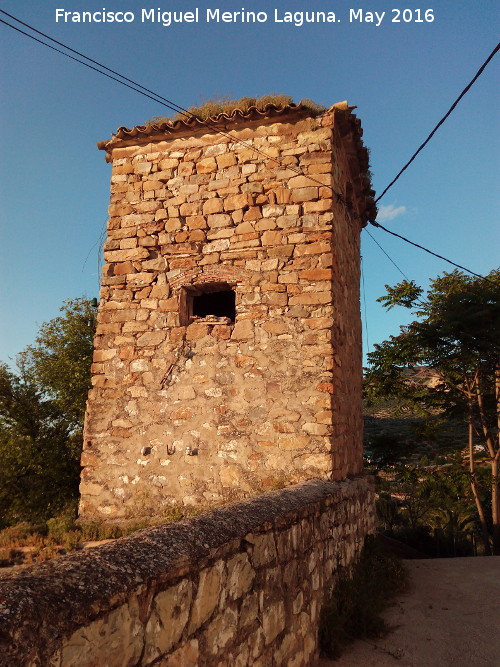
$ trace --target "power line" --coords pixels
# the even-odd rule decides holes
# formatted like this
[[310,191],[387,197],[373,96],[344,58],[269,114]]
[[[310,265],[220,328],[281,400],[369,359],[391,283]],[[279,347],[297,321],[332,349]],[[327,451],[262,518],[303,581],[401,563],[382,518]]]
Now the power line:
[[[193,117],[195,115],[177,105],[173,102],[159,95],[153,91],[99,62],[59,41],[43,32],[24,22],[5,11],[0,9],[0,13],[4,14],[10,18],[23,25],[32,31],[61,46],[71,52],[82,57],[107,71],[112,73],[130,83],[162,100],[173,106],[167,106],[173,111],[183,113],[189,117]],[[3,21],[1,22],[16,30],[15,27]],[[36,39],[23,31],[17,30],[27,36]],[[37,40],[42,44],[51,47],[41,40]],[[63,55],[68,55],[63,52],[57,51]],[[87,64],[77,60],[77,61],[85,65]]]
[[444,123],[454,110],[458,104],[482,73],[486,67],[493,58],[500,48],[500,44],[498,44],[491,53],[470,82],[463,90],[447,112],[436,125],[426,139],[399,172],[396,176],[376,199],[375,202],[376,204],[396,182],[417,156],[429,142],[440,126]]
[[[0,12],[38,34],[98,66],[120,78],[119,79],[69,54],[0,19],[0,22],[7,26],[49,48],[91,69],[164,106],[172,111],[183,115],[190,119],[200,120],[195,114],[144,86],[78,51],[40,31],[1,9]],[[268,159],[281,164],[284,158],[271,156],[247,142],[240,140],[225,132],[209,121],[205,121],[204,125],[234,142],[250,149]],[[307,178],[318,185],[330,189],[337,198],[337,202],[343,204],[347,211],[347,205],[342,194],[335,191],[332,186],[327,185],[312,176],[303,173],[303,170],[292,165],[285,165],[287,169]],[[351,214],[358,218],[357,214]]]
[[[481,279],[489,281],[488,278],[476,273],[471,270],[452,261],[441,255],[437,254],[421,245],[414,242],[410,240],[403,236],[389,230],[379,223],[374,222],[370,223],[377,227],[394,236],[399,238],[408,243],[454,266],[465,271],[470,274],[475,276]],[[369,235],[373,238],[373,236],[366,230]]]
[[407,281],[409,281],[409,279],[404,273],[402,270],[378,242],[368,230],[369,229],[365,228],[366,233],[370,236],[375,243],[386,256],[390,261]]
[[[162,104],[162,102],[154,97],[145,93],[106,73],[74,57],[51,45],[46,43],[30,34],[0,19],[0,23],[1,23],[24,35],[45,46],[97,72],[143,95],[158,103]],[[0,12],[6,13],[2,9]]]
[[[38,34],[102,68],[106,71],[97,68],[75,57],[0,19],[1,23],[72,60],[79,63],[100,74],[158,103],[175,112],[180,113],[190,119],[200,120],[195,114],[112,69],[40,31],[1,9],[0,12]],[[445,121],[500,48],[500,43],[493,51],[472,80],[459,96],[445,116],[441,119],[429,136],[395,178],[375,201],[379,200],[398,179],[432,137],[441,124]],[[234,142],[244,146],[272,161],[282,163],[284,159],[271,156],[245,141],[240,140],[225,132],[209,121],[205,121],[204,125]],[[342,194],[335,191],[333,187],[325,184],[292,165],[285,165],[286,169],[303,176],[322,187],[328,188],[336,197],[338,203],[342,204],[348,213],[354,217],[360,217],[349,210]],[[373,225],[443,260],[480,278],[487,279],[446,258],[387,229],[378,223],[372,221]],[[370,233],[366,230],[369,235],[407,280],[403,272]],[[106,72],[111,72],[114,76]]]
[[365,286],[363,257],[361,255],[361,277],[362,287],[363,305],[365,325],[366,343],[367,353],[369,353],[370,349],[367,312],[366,293]]

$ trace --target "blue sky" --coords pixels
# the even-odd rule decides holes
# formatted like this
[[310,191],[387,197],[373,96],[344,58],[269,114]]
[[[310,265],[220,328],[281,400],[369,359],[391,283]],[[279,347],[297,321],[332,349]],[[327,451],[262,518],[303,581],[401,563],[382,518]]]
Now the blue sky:
[[[299,1],[281,2],[165,2],[154,5],[165,11],[200,11],[200,22],[171,25],[141,23],[141,9],[154,7],[144,2],[0,0],[0,8],[185,107],[214,96],[255,96],[272,92],[290,94],[294,99],[311,98],[327,106],[345,99],[356,105],[370,152],[374,187],[380,193],[440,119],[495,46],[499,23],[494,1],[439,0],[428,4],[406,0],[402,3]],[[0,360],[8,362],[34,339],[39,324],[56,316],[65,298],[98,295],[98,248],[107,213],[110,170],[96,144],[122,125],[130,127],[169,110],[0,25],[0,117],[2,124],[0,174],[0,305],[1,311]],[[380,202],[383,225],[483,275],[498,266],[497,163],[498,127],[498,55],[420,156]],[[408,311],[385,311],[375,300],[384,293],[384,285],[399,282],[403,276],[363,231],[364,300],[363,319],[369,325],[364,349],[398,332],[398,326],[408,320]],[[428,279],[452,268],[448,265],[372,227],[370,233],[408,277],[425,286]],[[100,11],[105,7],[107,11],[132,11],[137,19],[131,24],[55,22],[56,8],[72,11]],[[268,12],[266,23],[206,23],[206,8],[235,12],[242,9]],[[296,25],[274,22],[274,8],[282,19],[286,11],[335,11],[337,23]],[[434,22],[393,22],[393,7],[411,9],[413,19],[433,8]],[[349,9],[386,13],[381,24],[349,22]]]

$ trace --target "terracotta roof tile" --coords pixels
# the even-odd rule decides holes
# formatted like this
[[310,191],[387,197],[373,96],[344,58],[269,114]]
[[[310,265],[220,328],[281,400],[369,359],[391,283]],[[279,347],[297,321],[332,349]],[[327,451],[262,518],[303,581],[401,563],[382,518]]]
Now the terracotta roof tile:
[[244,121],[282,116],[292,113],[301,112],[305,115],[312,114],[308,106],[292,104],[284,106],[277,106],[273,104],[268,104],[262,110],[254,106],[245,111],[237,108],[229,113],[222,113],[204,120],[200,119],[193,115],[181,119],[169,121],[159,124],[151,124],[127,128],[123,126],[119,127],[110,140],[103,141],[96,144],[100,150],[107,150],[117,144],[119,140],[150,138],[160,134],[172,134],[185,131],[186,129],[213,128],[213,126],[224,126],[228,124],[234,124],[240,121]]
[[[178,120],[167,121],[160,124],[152,124],[137,126],[131,128],[121,127],[113,134],[111,139],[97,143],[98,149],[108,151],[107,160],[111,159],[109,153],[115,148],[144,143],[160,139],[166,135],[177,135],[195,132],[204,128],[216,131],[228,131],[235,125],[249,121],[288,117],[306,117],[314,114],[307,105],[293,103],[285,106],[267,105],[261,110],[254,106],[245,111],[237,108],[229,113],[225,113],[203,120],[193,116]],[[338,126],[343,136],[350,135],[351,156],[354,163],[352,172],[361,175],[354,184],[355,196],[364,200],[363,210],[365,210],[363,224],[376,218],[377,211],[369,174],[369,154],[362,140],[363,132],[360,121],[352,111],[357,107],[349,105],[347,100],[336,104],[318,115],[334,113],[334,124]]]

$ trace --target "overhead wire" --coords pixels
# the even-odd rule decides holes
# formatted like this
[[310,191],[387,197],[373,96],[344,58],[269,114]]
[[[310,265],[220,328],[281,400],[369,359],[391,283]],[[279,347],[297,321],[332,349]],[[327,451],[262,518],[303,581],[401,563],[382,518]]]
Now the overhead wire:
[[[123,85],[132,90],[141,94],[158,103],[168,106],[155,97],[135,88],[121,80],[104,72],[89,64],[49,44],[26,32],[10,24],[2,19],[0,19],[0,23],[1,23],[24,35],[37,42],[61,54],[68,58],[81,64],[98,73]],[[2,10],[0,10],[1,13],[6,13]]]
[[368,230],[366,227],[365,230],[366,232],[374,242],[386,256],[389,260],[392,263],[405,279],[405,280],[409,281],[409,279],[402,270],[390,256],[378,242]]
[[[112,76],[83,61],[60,50],[1,19],[0,22],[22,34],[83,65],[139,93],[175,112],[192,119],[201,120],[192,112],[114,70],[38,30],[29,24],[0,9],[0,13],[4,14],[38,34],[102,68],[117,76]],[[279,163],[283,163],[283,158],[271,156],[253,145],[223,131],[212,122],[204,121],[204,126],[209,128],[236,143],[246,147],[269,160]],[[312,176],[303,173],[302,169],[289,165],[284,166],[299,175],[303,175],[319,186],[328,188],[335,194],[337,201],[347,207],[342,194],[335,191],[333,187],[325,184]]]
[[363,258],[361,255],[361,283],[362,289],[363,305],[365,325],[366,350],[368,354],[370,351],[370,347],[368,325],[367,309],[366,294],[364,274],[364,267]]
[[447,112],[440,120],[422,144],[398,173],[396,176],[375,200],[376,204],[396,182],[417,156],[429,142],[439,128],[448,118],[461,100],[470,89],[475,82],[481,75],[489,63],[500,49],[500,42],[493,50],[473,78],[456,99]]
[[[193,114],[179,106],[170,100],[159,95],[153,91],[101,63],[46,34],[27,23],[22,21],[6,11],[0,9],[0,13],[4,14],[10,18],[23,25],[38,34],[61,46],[71,52],[82,57],[107,71],[136,86],[162,100],[170,105],[171,110],[176,111],[180,113],[184,112],[189,116],[193,116]],[[31,36],[27,34],[23,32],[24,35]],[[39,43],[45,44],[43,41]]]
[[[468,91],[481,75],[489,63],[500,49],[500,43],[493,50],[471,80],[456,99],[447,112],[439,121],[424,141],[398,173],[395,177],[375,200],[376,204],[397,181],[405,171],[429,142],[440,127],[448,118]],[[421,245],[412,241],[401,235],[391,231],[376,221],[371,221],[372,225],[438,258],[483,280],[489,280],[489,279],[437,253],[436,253]],[[388,256],[383,249],[379,246],[384,253]],[[375,242],[376,242],[372,235],[370,235]]]
[[[453,103],[445,115],[439,121],[424,141],[398,173],[395,177],[375,200],[376,204],[397,181],[405,171],[429,142],[439,128],[448,118],[468,91],[481,75],[489,63],[500,49],[500,43],[493,50],[472,79],[462,91]],[[437,253],[436,253],[421,245],[412,241],[401,235],[391,231],[376,221],[371,221],[372,225],[438,258],[483,280],[489,280],[487,278]],[[381,249],[388,256],[380,245],[378,244]],[[370,235],[375,242],[376,242],[372,235]]]
[[373,222],[372,224],[377,227],[394,236],[399,238],[408,243],[440,259],[481,279],[489,281],[488,278],[454,262],[450,260],[445,257],[434,252],[417,243],[416,243],[401,235],[389,230],[379,223]]
[[[40,31],[5,11],[0,9],[0,12],[38,34],[102,68],[101,70],[49,44],[1,19],[1,23],[45,46],[130,89],[164,106],[172,111],[183,115],[190,119],[200,120],[195,114],[166,98],[95,60]],[[479,77],[499,49],[500,45],[496,47],[468,85],[462,92],[447,113],[439,122],[424,142],[381,194],[374,202],[378,202],[413,161],[452,112],[462,98]],[[235,143],[242,145],[270,160],[279,164],[283,163],[283,158],[271,156],[258,148],[225,132],[209,121],[204,121],[204,126],[228,138]],[[379,223],[372,220],[371,224],[395,236],[416,247],[480,278],[487,279],[482,276],[412,241],[385,228]],[[337,202],[343,205],[348,213],[354,217],[360,217],[355,213],[349,210],[342,194],[335,191],[333,187],[325,184],[292,165],[284,165],[286,169],[303,176],[320,186],[329,189],[336,196]],[[370,233],[371,237],[401,273],[404,274]]]

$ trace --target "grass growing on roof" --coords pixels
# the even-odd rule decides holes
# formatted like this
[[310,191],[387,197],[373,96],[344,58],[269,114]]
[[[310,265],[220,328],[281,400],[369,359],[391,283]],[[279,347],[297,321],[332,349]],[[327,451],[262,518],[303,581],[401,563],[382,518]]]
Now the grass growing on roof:
[[[293,104],[293,100],[290,96],[282,94],[270,94],[259,97],[243,97],[239,99],[234,99],[229,96],[219,97],[214,96],[208,100],[204,100],[201,105],[189,107],[188,113],[203,121],[216,117],[222,113],[229,114],[236,109],[240,110],[244,113],[253,107],[263,111],[269,103],[280,108]],[[178,113],[171,117],[155,116],[153,119],[146,121],[145,126],[158,125],[166,122],[170,122],[180,120],[187,120],[188,117],[186,113]],[[318,114],[324,111],[325,107],[309,99],[304,99],[298,104],[308,109],[314,114]]]

